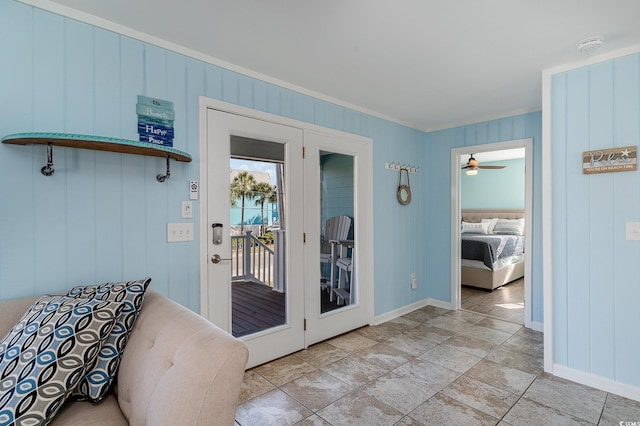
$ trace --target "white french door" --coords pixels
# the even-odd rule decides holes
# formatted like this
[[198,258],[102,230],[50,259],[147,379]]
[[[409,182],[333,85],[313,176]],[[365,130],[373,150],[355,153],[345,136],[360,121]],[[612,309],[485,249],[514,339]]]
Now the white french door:
[[[240,338],[248,345],[250,354],[248,368],[300,350],[315,343],[370,323],[373,317],[373,289],[372,144],[370,139],[322,128],[211,100],[202,100],[201,105],[202,137],[200,153],[202,190],[201,213],[201,256],[201,313],[218,326]],[[280,226],[274,233],[279,233],[281,241],[273,246],[273,260],[281,270],[278,278],[266,279],[249,272],[247,264],[266,261],[245,258],[249,251],[261,245],[245,230],[238,230],[238,219],[231,220],[231,199],[240,200],[231,190],[230,163],[231,158],[251,159],[279,165],[279,179],[277,185]],[[326,219],[337,215],[348,216],[351,220],[348,236],[341,246],[342,265],[349,261],[349,267],[341,269],[336,263],[330,265],[336,278],[331,287],[324,278],[327,266],[319,262]],[[242,297],[251,296],[263,294],[261,309],[243,305]],[[249,330],[242,328],[253,320],[259,327]],[[272,300],[279,296],[282,304],[274,308]],[[275,314],[282,319],[275,322],[267,320]],[[239,272],[238,265],[244,263],[244,269]]]
[[[302,130],[212,109],[207,109],[207,259],[207,276],[208,318],[215,324],[241,338],[249,348],[249,368],[304,348],[303,239],[302,203],[303,179],[301,158],[302,146]],[[236,229],[232,237],[230,218],[231,199],[230,176],[230,161],[232,150],[237,151],[234,142],[243,149],[242,156],[246,158],[259,158],[272,161],[282,161],[284,212],[279,213],[287,219],[282,242],[274,254],[267,252],[252,235],[244,230],[240,234]],[[276,257],[282,258],[285,269],[280,275],[283,281],[275,285],[274,270]],[[266,278],[253,268],[268,269]],[[246,327],[239,332],[234,329],[241,321]],[[271,299],[279,299],[281,304],[277,304]],[[220,232],[221,240],[213,232]],[[244,293],[239,292],[244,286]]]
[[[372,187],[371,178],[372,148],[369,141],[349,136],[343,138],[335,135],[305,130],[304,140],[305,150],[305,216],[306,220],[305,271],[306,284],[305,311],[307,329],[305,339],[309,345],[368,324],[371,318],[372,286],[373,231],[372,220]],[[323,264],[319,262],[321,249],[328,252],[329,242],[321,243],[327,233],[326,220],[337,215],[346,215],[352,219],[346,243],[333,243],[336,258],[333,264]],[[348,271],[340,256],[344,256],[350,266]],[[334,285],[325,283],[334,276]],[[327,301],[327,291],[332,292]],[[324,289],[318,286],[324,281]],[[343,293],[338,292],[346,287]]]

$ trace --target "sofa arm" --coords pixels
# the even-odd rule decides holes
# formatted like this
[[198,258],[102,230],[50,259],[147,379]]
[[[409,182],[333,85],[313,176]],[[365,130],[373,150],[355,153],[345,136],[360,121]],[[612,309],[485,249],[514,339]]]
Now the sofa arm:
[[149,290],[146,295],[144,304],[127,344],[118,372],[118,402],[123,413],[131,425],[174,425],[178,424],[201,425],[208,424],[233,425],[238,397],[248,357],[248,349],[242,342],[218,328],[207,320],[156,292]]
[[30,306],[38,300],[38,297],[27,297],[23,298],[3,301],[0,301],[0,340],[10,331]]

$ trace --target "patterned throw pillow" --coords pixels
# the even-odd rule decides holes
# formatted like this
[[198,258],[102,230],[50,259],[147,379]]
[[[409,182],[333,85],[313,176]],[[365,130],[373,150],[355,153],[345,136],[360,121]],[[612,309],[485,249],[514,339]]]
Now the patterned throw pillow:
[[0,342],[0,425],[44,425],[48,424],[93,364],[104,341],[110,333],[123,308],[122,303],[57,296],[44,296],[32,305],[14,327]]
[[98,402],[106,396],[115,380],[122,355],[130,333],[142,307],[145,292],[152,278],[146,278],[141,280],[126,282],[74,287],[68,292],[66,296],[109,301],[124,302],[124,308],[111,333],[100,350],[95,367],[89,371],[72,395],[75,399],[82,400],[88,399],[94,402]]

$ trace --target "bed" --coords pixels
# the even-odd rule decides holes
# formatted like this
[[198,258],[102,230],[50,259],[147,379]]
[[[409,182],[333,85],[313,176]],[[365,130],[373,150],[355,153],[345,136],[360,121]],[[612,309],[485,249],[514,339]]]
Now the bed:
[[[499,209],[491,210],[484,209],[480,210],[462,210],[461,243],[462,248],[461,273],[461,284],[489,290],[493,290],[501,286],[524,276],[524,209]],[[495,222],[495,218],[507,220]],[[498,231],[497,235],[491,232]],[[497,227],[493,229],[492,224]]]

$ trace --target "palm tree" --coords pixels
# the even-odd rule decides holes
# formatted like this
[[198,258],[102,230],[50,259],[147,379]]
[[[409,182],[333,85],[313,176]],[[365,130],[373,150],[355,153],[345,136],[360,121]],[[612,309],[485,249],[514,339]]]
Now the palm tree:
[[257,199],[256,198],[255,205],[260,204],[261,208],[261,235],[265,235],[264,214],[264,205],[266,202],[273,203],[277,202],[277,194],[276,187],[267,182],[259,182],[254,185],[252,189]]
[[230,186],[231,194],[231,200],[241,197],[241,234],[244,234],[244,221],[245,199],[253,199],[255,196],[253,189],[256,183],[255,178],[252,174],[246,171],[242,171],[234,178]]

